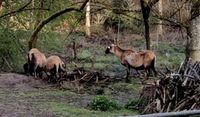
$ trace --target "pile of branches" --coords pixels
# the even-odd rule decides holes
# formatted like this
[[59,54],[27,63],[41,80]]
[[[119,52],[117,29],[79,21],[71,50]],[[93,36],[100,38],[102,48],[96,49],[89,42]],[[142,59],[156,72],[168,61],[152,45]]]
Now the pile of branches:
[[153,113],[168,112],[186,110],[200,109],[200,62],[192,62],[192,60],[185,60],[176,71],[176,72],[163,75],[159,80],[155,81],[154,85],[152,85],[153,95],[149,101],[143,112],[145,114]]
[[80,68],[74,69],[72,72],[65,75],[64,76],[61,80],[61,81],[65,81],[76,82],[81,84],[85,83],[83,84],[103,84],[107,82],[110,82],[115,79],[108,76],[106,76],[100,72],[89,70],[87,70],[82,67]]

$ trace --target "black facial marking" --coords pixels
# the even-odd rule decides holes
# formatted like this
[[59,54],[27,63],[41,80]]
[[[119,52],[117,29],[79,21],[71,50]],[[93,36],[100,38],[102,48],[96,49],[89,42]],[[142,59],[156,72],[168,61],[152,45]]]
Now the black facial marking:
[[109,54],[110,53],[110,49],[108,47],[105,51],[105,54]]

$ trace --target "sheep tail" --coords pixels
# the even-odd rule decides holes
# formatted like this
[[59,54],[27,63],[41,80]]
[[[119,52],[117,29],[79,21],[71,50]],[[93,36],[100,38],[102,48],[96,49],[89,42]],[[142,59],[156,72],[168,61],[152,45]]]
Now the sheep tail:
[[65,68],[63,67],[64,63],[60,63],[59,66],[59,68],[63,71],[65,71]]
[[151,67],[153,71],[155,76],[157,76],[157,72],[155,68],[156,66],[156,55],[152,61],[151,66]]
[[156,66],[156,55],[153,60],[153,64],[155,68]]

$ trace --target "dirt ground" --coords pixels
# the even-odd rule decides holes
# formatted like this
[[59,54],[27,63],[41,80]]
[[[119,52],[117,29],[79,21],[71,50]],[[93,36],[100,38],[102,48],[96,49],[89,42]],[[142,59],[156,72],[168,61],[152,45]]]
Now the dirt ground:
[[35,116],[42,117],[46,116],[51,117],[55,117],[55,115],[44,110],[39,108],[35,108],[31,103],[32,103],[31,99],[26,99],[23,97],[23,93],[33,91],[37,89],[37,87],[45,86],[44,85],[44,83],[39,80],[35,80],[24,75],[21,75],[13,73],[6,73],[4,74],[0,74],[0,116],[5,117],[20,117],[24,116],[28,117]]
[[[88,108],[88,104],[90,101],[92,97],[96,95],[95,93],[79,93],[67,90],[63,90],[55,86],[56,85],[49,84],[39,79],[34,79],[33,77],[29,77],[25,75],[14,73],[1,73],[0,76],[0,116],[3,117],[52,117],[63,116],[62,114],[54,113],[55,112],[49,110],[48,108],[49,104],[54,104],[54,102],[58,102],[60,103],[67,104],[79,107]],[[126,102],[130,99],[137,96],[129,92],[119,92],[115,90],[111,92],[113,98],[117,100],[122,103]]]

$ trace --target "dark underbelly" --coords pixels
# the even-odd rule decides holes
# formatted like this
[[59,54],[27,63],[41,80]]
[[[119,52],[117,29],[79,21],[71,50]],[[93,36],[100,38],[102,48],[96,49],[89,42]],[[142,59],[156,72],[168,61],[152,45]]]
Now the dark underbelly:
[[[144,66],[145,65],[142,65],[138,67],[129,66],[132,68],[136,70],[141,70],[145,69]],[[123,64],[121,64],[125,66],[127,65]]]
[[138,70],[143,70],[144,69],[144,65],[137,67],[135,67],[131,66],[131,68]]

